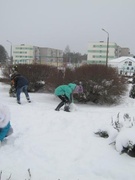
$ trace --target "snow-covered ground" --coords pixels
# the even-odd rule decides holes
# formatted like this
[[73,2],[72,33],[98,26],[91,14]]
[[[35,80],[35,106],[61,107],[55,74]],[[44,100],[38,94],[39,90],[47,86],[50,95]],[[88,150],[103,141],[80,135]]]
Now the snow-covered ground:
[[[1,180],[7,180],[11,174],[11,180],[67,180],[135,180],[135,159],[125,154],[120,155],[113,144],[111,145],[108,144],[108,139],[97,137],[94,133],[97,129],[111,123],[111,117],[115,118],[119,112],[121,117],[127,112],[131,117],[135,117],[135,99],[128,98],[128,91],[121,104],[116,106],[104,106],[80,104],[76,104],[76,109],[69,113],[62,110],[58,112],[54,110],[60,100],[52,94],[36,93],[30,93],[32,103],[27,103],[24,94],[21,95],[22,104],[18,105],[16,102],[16,98],[9,97],[8,91],[10,87],[0,82],[0,102],[9,107],[11,114],[11,122],[14,132],[8,139],[4,141],[2,146],[0,149],[0,171],[2,171]],[[28,169],[30,170],[31,178],[29,176]]]

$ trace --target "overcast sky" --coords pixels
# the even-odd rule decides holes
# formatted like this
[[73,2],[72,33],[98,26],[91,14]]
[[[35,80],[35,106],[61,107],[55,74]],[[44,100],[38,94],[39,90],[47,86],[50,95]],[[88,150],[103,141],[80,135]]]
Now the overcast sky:
[[66,45],[69,45],[71,51],[74,52],[87,53],[88,43],[92,41],[106,41],[107,35],[102,29],[103,28],[110,33],[109,34],[110,42],[114,42],[122,47],[126,47],[130,48],[131,53],[135,53],[135,0],[0,0],[0,44],[4,46],[8,53],[10,49],[10,43],[7,42],[8,39],[14,45],[26,44],[31,45],[54,48],[65,50]]

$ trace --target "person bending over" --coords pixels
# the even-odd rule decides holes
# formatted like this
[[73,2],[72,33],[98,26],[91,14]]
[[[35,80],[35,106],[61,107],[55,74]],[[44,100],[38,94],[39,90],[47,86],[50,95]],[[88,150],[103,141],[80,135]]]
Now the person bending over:
[[69,83],[68,85],[61,85],[56,88],[54,94],[61,99],[61,101],[55,109],[57,111],[59,111],[62,106],[65,105],[64,107],[64,111],[69,112],[70,112],[69,106],[70,104],[73,100],[73,94],[76,93],[83,93],[83,89],[82,85],[78,85],[73,83]]

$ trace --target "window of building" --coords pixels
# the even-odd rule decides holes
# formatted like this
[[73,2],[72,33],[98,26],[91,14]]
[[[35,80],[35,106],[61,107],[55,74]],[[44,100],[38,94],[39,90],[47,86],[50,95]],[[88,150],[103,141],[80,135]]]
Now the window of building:
[[132,66],[132,62],[130,60],[128,63],[129,66]]

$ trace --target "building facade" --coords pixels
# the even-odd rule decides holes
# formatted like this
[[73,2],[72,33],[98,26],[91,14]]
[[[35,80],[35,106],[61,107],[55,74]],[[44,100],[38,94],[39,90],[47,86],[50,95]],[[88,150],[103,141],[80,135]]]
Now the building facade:
[[129,75],[131,76],[134,72],[135,74],[135,58],[131,57],[123,56],[124,57],[120,57],[109,61],[108,64],[109,66],[117,68],[119,74],[124,75]]
[[13,46],[12,52],[13,58],[13,64],[30,64],[34,63],[35,56],[34,58],[35,51],[35,47],[34,46],[21,44],[22,45]]
[[121,48],[120,51],[120,57],[123,56],[130,56],[130,49],[128,48]]
[[39,58],[40,64],[44,64],[53,65],[58,67],[63,65],[63,51],[61,50],[50,48],[39,47]]
[[58,66],[62,66],[63,62],[63,51],[58,49],[48,48],[44,47],[40,47],[29,45],[22,44],[20,45],[13,46],[13,53],[12,51],[13,57],[13,64],[45,64]]
[[[107,42],[101,41],[99,42],[93,42],[89,43],[88,49],[87,62],[89,64],[104,64],[102,65],[106,64],[107,50]],[[108,51],[108,61],[112,59],[114,59],[120,57],[124,55],[127,56],[125,55],[129,56],[130,53],[128,48],[122,48],[115,43],[111,42],[109,42]]]

